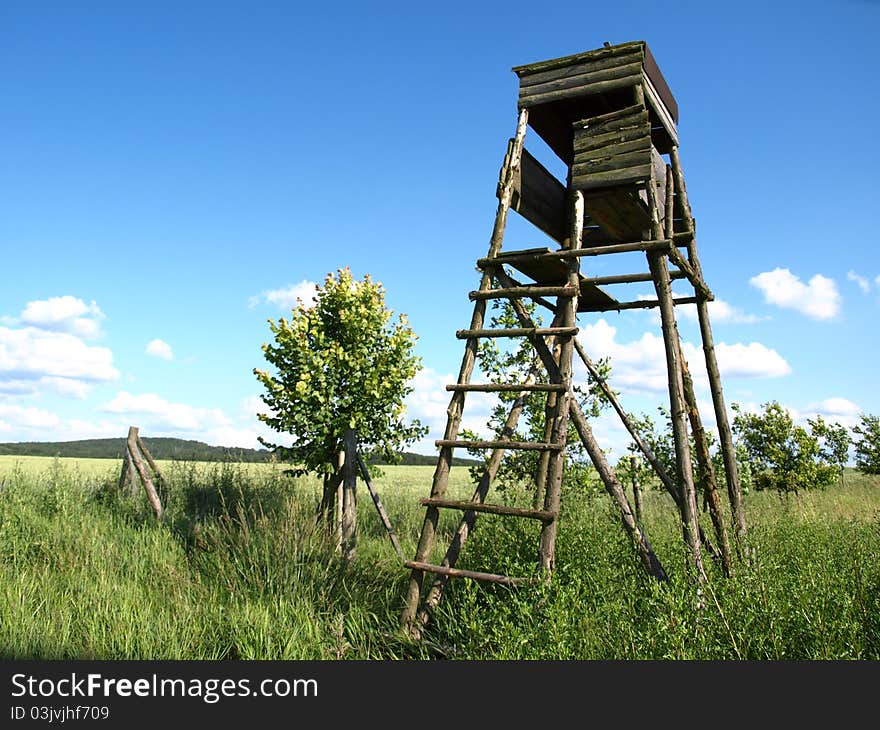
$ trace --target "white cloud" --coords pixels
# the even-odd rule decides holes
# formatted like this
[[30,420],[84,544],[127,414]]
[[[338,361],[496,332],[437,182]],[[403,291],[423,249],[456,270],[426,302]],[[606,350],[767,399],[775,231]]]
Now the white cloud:
[[308,307],[313,306],[318,285],[314,281],[304,280],[296,284],[273,290],[266,290],[249,300],[249,306],[253,307],[263,303],[272,304],[283,310],[290,310],[302,304]]
[[82,338],[94,338],[100,334],[99,320],[105,317],[94,300],[89,304],[78,298],[68,295],[43,300],[36,300],[27,303],[19,318],[22,324],[49,331],[66,332]]
[[71,334],[29,327],[14,329],[0,326],[0,381],[14,381],[38,379],[44,377],[76,379],[88,382],[104,382],[118,379],[120,374],[113,364],[113,355],[109,348],[88,345],[81,339]]
[[0,423],[4,424],[4,430],[8,430],[12,427],[40,429],[54,428],[59,424],[60,420],[57,415],[46,410],[33,407],[25,407],[0,403]]
[[[665,345],[661,336],[648,332],[644,333],[637,339],[627,343],[617,341],[617,330],[603,318],[594,323],[581,327],[578,337],[587,353],[595,359],[609,356],[612,368],[611,380],[613,387],[619,387],[635,393],[658,393],[667,389]],[[716,355],[722,377],[745,378],[778,377],[792,372],[790,366],[777,352],[757,342],[728,344],[722,342],[716,344]],[[688,342],[683,342],[683,352],[695,381],[701,385],[705,385],[705,362],[701,347]],[[583,382],[586,378],[586,369],[577,361],[576,376]]]
[[79,399],[83,399],[87,396],[91,389],[91,385],[83,381],[69,378],[59,377],[45,377],[40,379],[40,384],[47,386],[59,394],[65,396]]
[[806,285],[787,268],[777,268],[772,271],[763,272],[750,279],[750,284],[762,291],[766,302],[784,308],[796,310],[809,317],[818,320],[831,320],[840,312],[840,297],[835,281],[816,273]]
[[[419,371],[411,382],[414,390],[405,400],[407,420],[418,419],[423,426],[428,426],[429,432],[422,440],[413,445],[412,450],[418,453],[437,454],[437,449],[433,441],[443,438],[447,420],[447,410],[453,393],[446,391],[445,385],[456,382],[454,375],[439,373],[431,368],[424,368]],[[467,393],[461,428],[471,430],[485,437],[490,435],[486,427],[495,398],[489,394],[477,393]],[[456,450],[458,456],[468,456],[464,450]]]
[[147,346],[145,352],[150,355],[169,361],[173,360],[174,356],[171,346],[166,342],[160,339],[152,339]]
[[715,350],[721,376],[749,378],[781,377],[791,373],[791,367],[783,357],[776,351],[757,342],[752,342],[746,345],[739,343],[731,345],[722,342],[715,345]]
[[187,431],[209,430],[215,428],[232,426],[232,422],[221,409],[198,408],[185,404],[169,402],[157,394],[148,393],[136,395],[121,390],[113,399],[101,407],[101,411],[118,414],[148,416],[152,428],[165,430],[172,429]]
[[[762,318],[752,314],[748,314],[733,306],[724,300],[718,298],[708,303],[709,316],[712,322],[727,323],[736,323],[749,324],[761,321]],[[697,311],[696,304],[686,304],[676,306],[676,312],[681,314],[682,317],[690,321],[697,321]]]
[[806,405],[804,411],[810,415],[820,415],[827,421],[833,423],[839,423],[849,428],[859,424],[862,410],[857,404],[843,397],[830,397],[823,400]]
[[251,420],[255,419],[257,413],[266,413],[269,409],[263,401],[261,397],[256,395],[244,398],[240,401],[239,408],[239,417],[243,420]]
[[847,279],[856,283],[863,293],[868,293],[870,289],[870,284],[867,278],[858,274],[855,271],[851,270],[847,272]]

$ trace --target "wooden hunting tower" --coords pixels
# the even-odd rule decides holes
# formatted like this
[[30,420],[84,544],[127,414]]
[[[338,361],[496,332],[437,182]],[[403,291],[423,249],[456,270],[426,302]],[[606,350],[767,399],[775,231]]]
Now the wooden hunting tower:
[[[416,636],[439,601],[447,580],[453,576],[510,585],[527,579],[454,568],[479,512],[540,521],[539,565],[546,576],[554,569],[556,532],[568,426],[571,420],[648,571],[659,579],[667,578],[634,514],[627,497],[572,393],[573,361],[575,352],[598,383],[679,509],[685,541],[696,573],[703,575],[702,550],[709,548],[729,571],[730,548],[707,443],[677,329],[674,305],[696,303],[736,539],[745,535],[733,445],[716,360],[707,306],[713,297],[703,278],[697,254],[695,224],[687,197],[679,155],[678,106],[646,42],[636,41],[513,68],[519,79],[519,116],[515,137],[509,141],[497,188],[498,207],[487,256],[476,261],[482,275],[479,288],[469,294],[475,305],[470,327],[456,333],[466,346],[457,383],[447,386],[452,395],[430,497],[420,500],[427,510],[416,556],[405,564],[412,572],[401,622]],[[590,342],[578,342],[577,314],[659,307],[666,357],[669,396],[676,455],[676,474],[668,474],[646,445],[587,354]],[[534,347],[536,365],[524,383],[470,384],[481,337],[526,337]],[[527,509],[485,501],[504,452],[509,449],[537,450],[545,455],[535,476],[537,493],[544,495],[542,509]],[[471,441],[458,438],[467,392],[517,392],[502,434],[495,441]],[[483,477],[469,502],[444,498],[454,448],[484,448],[492,451]],[[557,246],[502,252],[502,240],[510,208],[548,236]],[[547,426],[544,441],[526,442],[510,440],[527,397],[546,397]],[[581,262],[593,257],[632,253],[645,254],[648,271],[597,276],[584,272]],[[430,563],[441,508],[460,510],[464,515],[442,562]],[[559,180],[523,147],[529,125],[567,166],[567,180]],[[509,299],[521,326],[504,329],[483,328],[488,299]],[[718,546],[712,547],[699,524],[695,488],[700,487],[709,503]],[[618,298],[602,287],[652,282],[656,298]],[[552,312],[552,326],[537,327],[522,300],[532,300]],[[686,279],[695,295],[673,299],[670,281]],[[696,447],[697,475],[692,470],[688,426]],[[435,578],[423,597],[423,579],[427,572]]]

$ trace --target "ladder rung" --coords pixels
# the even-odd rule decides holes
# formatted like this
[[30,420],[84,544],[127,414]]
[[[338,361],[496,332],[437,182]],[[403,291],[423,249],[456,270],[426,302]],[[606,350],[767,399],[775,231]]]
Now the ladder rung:
[[464,577],[479,581],[499,584],[510,585],[532,582],[533,578],[514,578],[502,575],[460,569],[445,567],[427,563],[412,561],[405,561],[404,566],[412,569],[444,575],[451,577]]
[[536,336],[571,336],[576,335],[579,331],[577,327],[549,327],[547,328],[518,328],[496,329],[464,330],[460,330],[456,332],[456,337],[460,339],[465,339],[477,337],[493,338],[502,337],[516,337],[533,335]]
[[520,517],[548,522],[556,520],[556,513],[551,511],[519,508],[503,505],[480,503],[469,501],[464,501],[426,498],[422,498],[419,503],[425,506],[429,506],[487,513],[508,516]]
[[460,392],[523,392],[527,391],[532,392],[564,392],[566,388],[565,384],[549,383],[507,384],[496,384],[453,384],[445,386],[447,391]]
[[573,296],[579,294],[579,289],[568,285],[562,286],[525,286],[520,286],[483,290],[470,291],[469,298],[472,300],[494,299],[508,297],[508,298],[554,296]]
[[540,450],[559,451],[565,447],[561,444],[538,442],[496,441],[460,440],[444,440],[435,440],[435,444],[440,447],[471,448],[477,449],[488,448],[495,449],[499,448],[515,450]]
[[[615,253],[622,253],[640,251],[668,250],[672,243],[671,239],[659,239],[630,243],[625,243],[575,249],[563,249],[555,251],[546,251],[546,249],[514,251],[500,254],[493,258],[482,258],[477,260],[477,267],[483,269],[494,269],[503,264],[513,264],[524,262],[556,261],[562,259],[566,259]],[[675,245],[684,245],[676,241]]]

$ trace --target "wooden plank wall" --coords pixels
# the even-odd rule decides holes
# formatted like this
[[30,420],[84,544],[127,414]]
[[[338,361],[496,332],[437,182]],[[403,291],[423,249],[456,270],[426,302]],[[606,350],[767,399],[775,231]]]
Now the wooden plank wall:
[[641,84],[645,45],[641,42],[634,42],[544,62],[513,68],[520,78],[519,107],[525,108],[580,96],[603,93],[611,90]]
[[574,160],[571,170],[571,185],[573,189],[587,190],[631,183],[650,179],[652,163],[652,151],[651,130],[647,109],[640,105],[634,105],[621,110],[583,120],[573,125]]

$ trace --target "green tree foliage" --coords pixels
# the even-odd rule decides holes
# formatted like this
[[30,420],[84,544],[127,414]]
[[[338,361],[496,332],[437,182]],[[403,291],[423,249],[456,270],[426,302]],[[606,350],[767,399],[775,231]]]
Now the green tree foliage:
[[880,474],[880,419],[877,415],[865,414],[860,414],[860,424],[853,428],[853,432],[859,437],[854,441],[855,459],[857,469],[866,474]]
[[[503,384],[521,384],[533,373],[537,381],[546,381],[546,374],[531,343],[525,339],[502,341],[500,337],[481,340],[477,357],[480,370],[489,382]],[[540,451],[507,451],[493,483],[500,491],[516,485],[533,484],[539,469]],[[596,474],[573,426],[569,420],[564,473],[565,485],[598,486]],[[528,396],[515,431],[508,436],[514,441],[545,441],[546,404],[547,394],[536,392]],[[587,417],[596,417],[605,403],[597,384],[591,379],[586,387],[576,385],[574,389],[579,405]],[[505,422],[512,406],[519,393],[498,393],[498,399],[491,412],[488,426],[496,439],[502,438]],[[494,313],[489,322],[491,328],[508,328],[521,326],[515,312],[509,302],[494,301],[493,305]],[[606,359],[595,365],[605,379],[611,369]],[[532,304],[526,307],[532,319],[539,327],[542,323],[541,317],[535,314],[536,305]],[[472,477],[477,481],[485,469],[482,464],[471,468]],[[462,430],[463,438],[480,439],[473,431]],[[489,457],[481,451],[471,450],[472,455]]]
[[822,458],[837,469],[840,482],[843,483],[844,468],[849,459],[849,452],[852,442],[852,438],[848,429],[838,423],[826,423],[821,416],[817,415],[816,419],[808,419],[807,423],[810,427],[812,435],[820,442],[820,451]]
[[335,470],[335,455],[340,451],[345,430],[355,428],[363,455],[397,463],[399,448],[412,443],[428,431],[417,420],[406,425],[404,399],[412,391],[411,380],[422,365],[412,351],[416,337],[403,314],[392,324],[392,312],[385,307],[383,286],[367,277],[357,282],[347,267],[327,276],[323,286],[318,288],[314,307],[303,303],[293,309],[291,319],[268,320],[275,341],[262,347],[266,359],[275,369],[275,374],[257,369],[253,371],[265,389],[261,399],[271,411],[257,417],[275,431],[293,436],[292,447],[260,441],[294,464],[294,473],[313,472],[327,474]]
[[797,492],[811,488],[828,486],[834,479],[835,469],[825,461],[818,439],[801,426],[795,425],[789,412],[776,401],[762,404],[763,412],[759,414],[743,412],[738,404],[734,403],[732,407],[736,414],[733,423],[733,430],[746,450],[753,467],[753,479],[756,489],[775,489],[781,492]]

